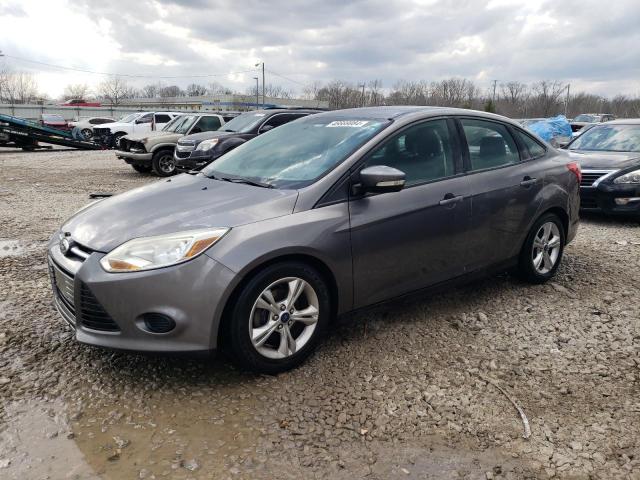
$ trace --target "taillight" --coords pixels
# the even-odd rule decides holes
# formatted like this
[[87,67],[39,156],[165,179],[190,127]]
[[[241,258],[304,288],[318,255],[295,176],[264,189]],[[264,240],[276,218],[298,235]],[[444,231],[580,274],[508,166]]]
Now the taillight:
[[578,181],[578,183],[581,183],[582,175],[580,167],[578,163],[574,162],[571,162],[566,164],[567,169],[573,173],[576,177]]

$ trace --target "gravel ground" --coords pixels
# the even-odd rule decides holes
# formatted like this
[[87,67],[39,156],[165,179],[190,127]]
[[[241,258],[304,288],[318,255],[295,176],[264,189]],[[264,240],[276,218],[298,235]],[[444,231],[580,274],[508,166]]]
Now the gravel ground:
[[[317,354],[299,369],[276,377],[256,376],[236,371],[225,362],[116,353],[79,345],[53,309],[45,262],[45,243],[51,233],[95,192],[118,192],[157,180],[135,172],[107,152],[61,151],[27,153],[0,150],[0,477],[9,479],[74,478],[174,478],[178,479],[231,478],[459,478],[565,478],[640,479],[640,231],[637,223],[599,218],[584,219],[577,239],[569,246],[555,282],[540,286],[525,285],[504,274],[445,293],[392,303],[337,322]],[[521,405],[531,425],[531,438],[523,439],[523,424],[507,395]]]

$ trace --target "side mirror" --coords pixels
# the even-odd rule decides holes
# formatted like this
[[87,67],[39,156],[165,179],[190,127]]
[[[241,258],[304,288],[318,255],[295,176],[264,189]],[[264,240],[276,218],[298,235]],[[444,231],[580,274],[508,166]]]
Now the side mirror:
[[402,190],[405,184],[405,173],[395,168],[382,165],[366,167],[360,171],[360,181],[364,192],[384,193],[389,192],[396,192]]
[[260,133],[264,133],[273,129],[275,127],[272,125],[265,125],[260,129]]

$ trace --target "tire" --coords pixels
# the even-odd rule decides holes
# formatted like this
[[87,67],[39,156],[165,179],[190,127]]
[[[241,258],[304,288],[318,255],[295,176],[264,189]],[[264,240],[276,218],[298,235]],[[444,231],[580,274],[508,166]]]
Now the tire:
[[[266,267],[247,282],[236,297],[226,323],[227,342],[232,358],[241,368],[265,374],[275,374],[289,370],[299,365],[312,353],[323,336],[331,315],[331,303],[329,290],[325,281],[315,269],[301,262],[284,262]],[[300,292],[292,307],[288,300],[290,294],[295,291]],[[271,293],[271,299],[263,295],[268,289]],[[313,313],[315,307],[317,314]]]
[[157,175],[161,177],[166,177],[171,176],[176,174],[176,167],[174,158],[172,150],[161,150],[153,154],[152,165],[153,172]]
[[120,132],[118,133],[116,133],[113,138],[113,143],[115,148],[120,148],[120,139],[126,135],[126,133]]
[[566,239],[564,225],[558,216],[551,212],[540,217],[532,227],[525,241],[519,258],[518,273],[521,278],[529,283],[540,284],[545,283],[554,276],[561,262]]
[[131,165],[133,169],[140,173],[150,173],[152,169],[152,167],[147,165]]
[[83,129],[82,128],[81,132],[84,137],[87,141],[91,140],[93,136],[93,132],[91,129],[87,128]]

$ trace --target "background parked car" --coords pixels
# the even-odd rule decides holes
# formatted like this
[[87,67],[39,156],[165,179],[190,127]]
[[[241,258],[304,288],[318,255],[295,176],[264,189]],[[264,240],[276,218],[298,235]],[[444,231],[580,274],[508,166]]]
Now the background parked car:
[[116,122],[103,124],[93,129],[93,132],[98,142],[112,146],[118,147],[120,139],[124,136],[132,133],[149,132],[153,130],[160,130],[175,117],[181,114],[174,112],[137,112],[126,116]]
[[318,345],[333,316],[480,273],[515,267],[525,280],[540,284],[552,278],[561,262],[564,245],[573,239],[577,230],[580,168],[565,154],[542,142],[505,117],[467,110],[423,107],[376,107],[329,112],[303,118],[261,135],[222,156],[197,175],[181,175],[168,182],[158,182],[98,202],[71,217],[51,239],[48,250],[54,297],[61,316],[74,325],[77,341],[109,348],[163,352],[208,351],[224,346],[243,367],[272,374],[299,365]]
[[184,114],[176,117],[159,131],[131,134],[120,138],[120,148],[116,152],[116,156],[132,166],[137,172],[147,172],[152,171],[160,176],[168,176],[176,173],[174,154],[174,149],[179,139],[185,135],[196,133],[208,132],[217,130],[226,123],[222,115],[203,113],[201,114]]
[[44,126],[61,130],[70,130],[71,128],[67,122],[62,115],[54,114],[41,114],[40,117],[39,123]]
[[566,147],[572,156],[582,167],[581,193],[581,208],[588,211],[598,211],[610,214],[630,215],[640,217],[640,119],[622,119],[594,125],[577,137]]
[[90,102],[84,99],[79,98],[75,99],[70,99],[59,105],[63,106],[86,107],[100,107],[102,103],[98,102]]
[[302,117],[319,112],[319,110],[285,109],[268,109],[244,113],[232,119],[219,130],[215,132],[210,132],[188,135],[179,140],[174,154],[176,167],[179,171],[199,170],[220,156],[262,133],[263,133]]
[[93,135],[93,128],[97,125],[101,125],[115,122],[116,120],[112,118],[104,117],[81,117],[76,121],[69,122],[69,125],[71,128],[78,127],[81,131],[86,140],[90,140]]
[[595,124],[615,120],[615,116],[608,114],[580,114],[571,120],[571,128],[574,136],[578,135],[581,129],[586,126],[591,124]]

